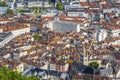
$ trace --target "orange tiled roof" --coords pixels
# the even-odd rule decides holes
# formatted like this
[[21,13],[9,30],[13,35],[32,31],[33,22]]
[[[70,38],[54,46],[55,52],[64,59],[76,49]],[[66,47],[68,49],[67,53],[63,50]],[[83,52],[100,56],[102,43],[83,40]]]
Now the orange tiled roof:
[[7,18],[0,18],[0,21],[11,21]]

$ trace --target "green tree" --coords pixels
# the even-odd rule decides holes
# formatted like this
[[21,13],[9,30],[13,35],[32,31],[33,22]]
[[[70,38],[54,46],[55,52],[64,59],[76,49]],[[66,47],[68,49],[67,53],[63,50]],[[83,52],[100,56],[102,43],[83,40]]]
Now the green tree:
[[15,14],[14,13],[12,9],[8,9],[7,12],[7,14],[11,16],[11,15]]
[[69,0],[70,3],[72,0]]
[[6,2],[0,2],[0,7],[7,7],[8,6]]
[[49,4],[53,3],[54,5],[56,1],[57,0],[49,0]]
[[36,35],[33,35],[34,40],[41,40],[42,38],[43,37],[38,34],[34,34]]
[[89,66],[95,68],[93,69],[97,69],[99,67],[99,63],[95,61],[94,62],[90,62],[89,65]]
[[1,67],[0,70],[0,80],[39,80],[39,79],[33,76],[29,77],[25,76],[22,76],[21,73],[17,72],[18,71],[13,71],[5,67]]
[[57,2],[56,8],[59,10],[64,10],[64,8],[61,2]]
[[53,1],[49,0],[49,4],[53,3],[51,2]]

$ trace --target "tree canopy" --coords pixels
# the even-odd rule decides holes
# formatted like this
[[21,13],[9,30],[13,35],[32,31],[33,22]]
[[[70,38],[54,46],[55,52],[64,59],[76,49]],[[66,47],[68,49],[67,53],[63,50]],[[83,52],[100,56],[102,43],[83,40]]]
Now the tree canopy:
[[34,40],[41,40],[42,38],[43,37],[38,34],[34,34],[33,36]]
[[57,2],[56,8],[59,10],[63,10],[64,8],[61,2]]
[[8,9],[7,12],[8,15],[13,15],[14,13],[12,9]]
[[55,0],[49,0],[50,5],[51,3],[55,3],[57,1]]
[[99,67],[99,63],[95,61],[94,62],[90,62],[89,65],[89,66],[95,68],[93,69],[97,69]]
[[6,2],[0,2],[0,7],[4,7],[8,6]]
[[69,0],[70,3],[72,0]]
[[17,72],[18,71],[13,71],[5,67],[1,67],[0,70],[0,80],[39,80],[39,79],[33,76],[29,77],[25,76],[22,76],[21,73]]

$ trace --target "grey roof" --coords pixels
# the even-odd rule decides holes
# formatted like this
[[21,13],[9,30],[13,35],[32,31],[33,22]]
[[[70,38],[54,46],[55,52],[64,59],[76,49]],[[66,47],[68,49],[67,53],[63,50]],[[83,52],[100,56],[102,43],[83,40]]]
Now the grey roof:
[[106,65],[109,61],[110,60],[107,60],[103,59],[101,63],[102,65]]
[[113,68],[111,67],[109,68],[100,70],[100,73],[102,76],[109,75],[113,74]]
[[34,73],[35,71],[39,73],[42,72],[44,72],[44,74],[47,74],[55,76],[60,76],[61,74],[61,72],[56,71],[52,70],[48,70],[37,68],[31,69],[31,72]]
[[24,13],[31,13],[31,11],[29,10],[22,10],[19,12]]
[[120,60],[120,52],[116,52],[112,55],[116,58],[114,59]]
[[8,7],[0,7],[0,12],[4,12],[7,11]]
[[10,32],[6,33],[8,32],[2,32],[4,33],[0,33],[0,43],[2,41],[9,36],[13,34]]
[[[89,74],[94,74],[94,69],[88,66],[84,65],[74,62],[72,64],[72,69],[74,67],[78,73]],[[72,70],[70,70],[70,73],[72,73]]]

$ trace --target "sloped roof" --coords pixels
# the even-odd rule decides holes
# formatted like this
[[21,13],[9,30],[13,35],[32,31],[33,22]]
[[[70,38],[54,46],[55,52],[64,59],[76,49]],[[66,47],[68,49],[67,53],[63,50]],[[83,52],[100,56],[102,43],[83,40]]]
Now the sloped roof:
[[72,66],[74,66],[75,67],[78,73],[90,74],[94,74],[94,69],[88,66],[84,65],[74,62],[73,61]]

